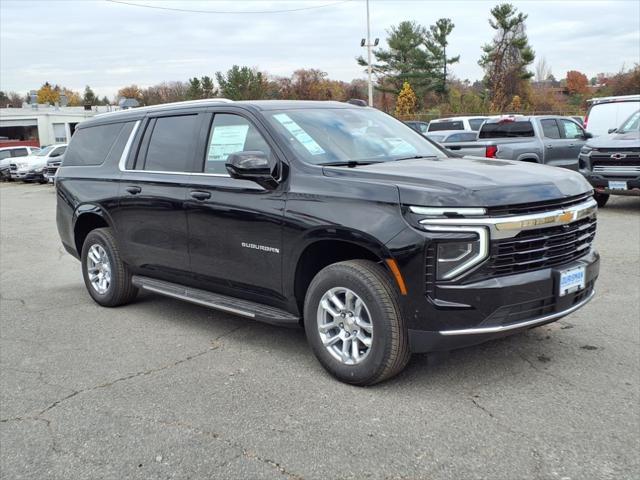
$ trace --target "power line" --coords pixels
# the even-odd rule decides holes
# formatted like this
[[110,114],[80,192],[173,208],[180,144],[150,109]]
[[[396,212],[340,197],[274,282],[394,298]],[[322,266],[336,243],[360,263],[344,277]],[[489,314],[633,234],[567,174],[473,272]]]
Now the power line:
[[227,14],[260,14],[281,13],[294,12],[306,10],[316,9],[334,6],[355,0],[342,0],[327,4],[318,5],[281,10],[251,11],[221,11],[203,10],[187,9],[171,7],[165,7],[154,5],[136,4],[138,3],[129,2],[121,0],[104,0],[111,3],[112,3],[130,6],[153,9],[170,11],[196,13]]

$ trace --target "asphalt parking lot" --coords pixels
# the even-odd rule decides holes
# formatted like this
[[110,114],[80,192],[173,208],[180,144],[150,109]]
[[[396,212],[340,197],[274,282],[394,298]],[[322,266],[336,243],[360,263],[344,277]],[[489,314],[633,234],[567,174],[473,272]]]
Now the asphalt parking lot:
[[55,228],[55,189],[46,185],[4,184],[0,186],[0,371],[0,474],[7,479],[237,478],[540,479],[627,479],[640,478],[640,198],[614,197],[600,215],[596,242],[603,258],[596,298],[582,310],[554,324],[477,347],[457,351],[437,363],[415,355],[403,375],[368,389],[340,384],[325,373],[306,346],[303,331],[271,327],[163,297],[143,293],[133,305],[114,309],[99,308],[85,291],[78,262],[62,250]]

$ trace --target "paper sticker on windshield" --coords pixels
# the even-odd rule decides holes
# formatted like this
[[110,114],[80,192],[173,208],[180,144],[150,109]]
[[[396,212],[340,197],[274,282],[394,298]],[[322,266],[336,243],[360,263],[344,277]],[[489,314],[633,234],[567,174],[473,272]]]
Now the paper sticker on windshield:
[[286,114],[277,114],[273,117],[286,128],[312,155],[323,155],[325,152],[317,142],[310,136],[295,122]]
[[208,157],[208,161],[225,161],[230,154],[243,151],[248,132],[249,125],[239,125],[217,126],[214,128],[209,148]]
[[410,144],[404,140],[400,138],[394,137],[388,137],[384,139],[392,146],[391,155],[396,155],[417,154],[417,150]]

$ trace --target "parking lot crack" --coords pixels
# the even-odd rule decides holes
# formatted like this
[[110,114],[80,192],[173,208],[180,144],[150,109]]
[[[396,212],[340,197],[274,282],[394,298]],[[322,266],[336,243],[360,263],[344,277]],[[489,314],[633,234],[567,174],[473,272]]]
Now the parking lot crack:
[[242,328],[246,328],[246,324],[219,335],[211,341],[212,345],[206,349],[165,365],[129,374],[101,384],[74,391],[68,395],[52,403],[35,416],[38,417],[55,408],[64,402],[80,394],[95,390],[106,388],[110,387],[118,383],[140,377],[146,376],[170,369],[203,356],[221,347],[220,340],[232,334]]

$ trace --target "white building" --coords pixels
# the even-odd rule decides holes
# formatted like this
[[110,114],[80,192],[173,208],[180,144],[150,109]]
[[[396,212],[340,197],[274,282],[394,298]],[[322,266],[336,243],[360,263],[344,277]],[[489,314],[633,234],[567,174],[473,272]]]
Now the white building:
[[97,114],[120,109],[119,107],[109,106],[93,106],[89,111],[82,107],[59,107],[40,104],[32,106],[26,104],[21,108],[0,108],[0,140],[4,138],[11,140],[33,141],[39,146],[69,142],[77,124]]

